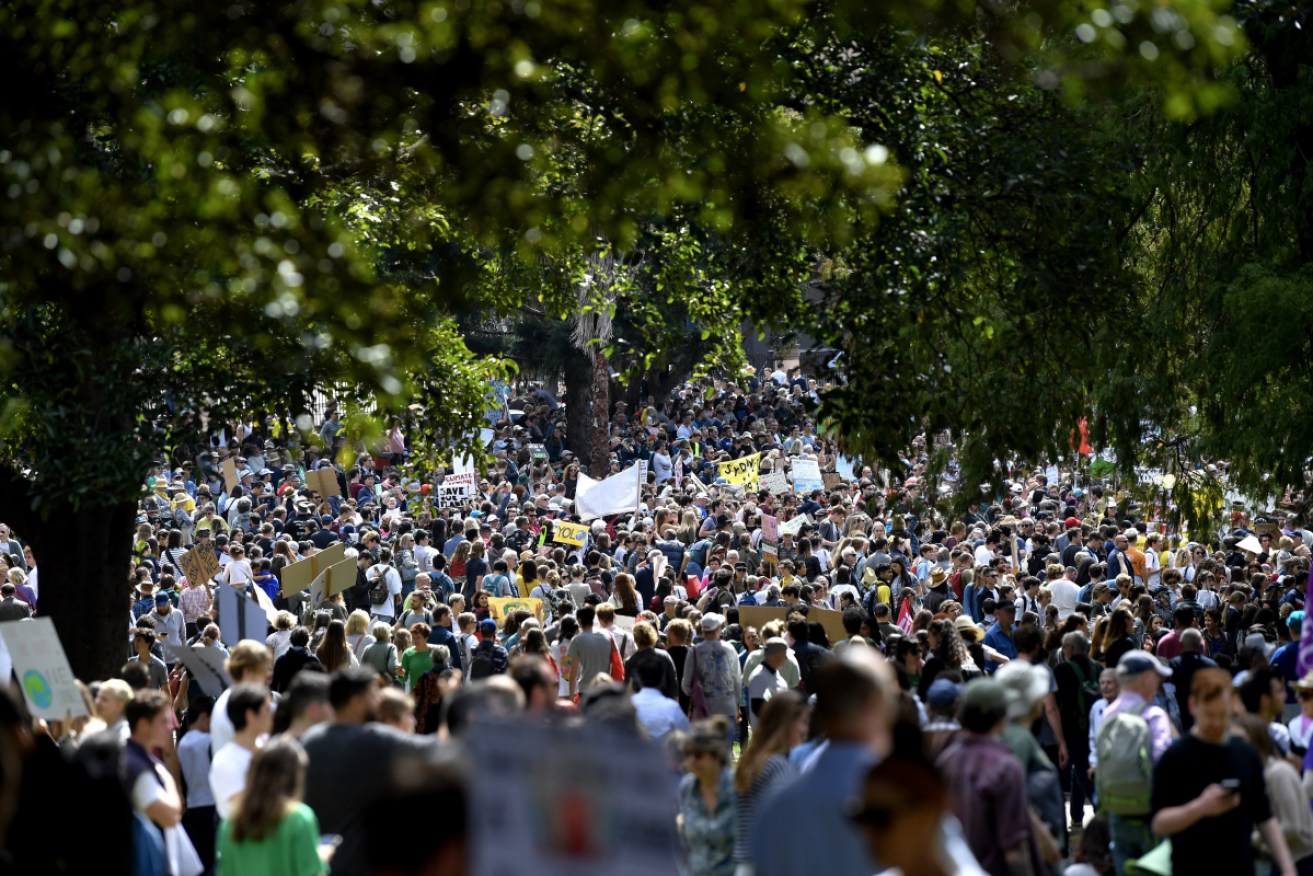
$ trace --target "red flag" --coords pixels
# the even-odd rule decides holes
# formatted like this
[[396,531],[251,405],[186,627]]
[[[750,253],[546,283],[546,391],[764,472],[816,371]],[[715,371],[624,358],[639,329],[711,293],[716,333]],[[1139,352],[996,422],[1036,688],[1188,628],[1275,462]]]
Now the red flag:
[[1073,430],[1070,442],[1072,449],[1076,450],[1079,454],[1088,456],[1093,454],[1093,449],[1089,442],[1088,421],[1083,417],[1078,420],[1079,438],[1079,447],[1077,444],[1077,431]]
[[898,616],[897,625],[905,635],[912,636],[913,626],[913,620],[910,605],[911,600],[904,599],[902,603]]

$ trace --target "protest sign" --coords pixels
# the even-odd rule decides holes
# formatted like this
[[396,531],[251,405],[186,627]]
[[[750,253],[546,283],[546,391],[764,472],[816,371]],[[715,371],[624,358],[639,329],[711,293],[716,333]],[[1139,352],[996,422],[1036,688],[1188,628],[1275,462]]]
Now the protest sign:
[[638,618],[624,615],[616,614],[613,620],[613,627],[632,633],[634,626]]
[[760,488],[768,491],[773,495],[778,495],[789,492],[791,488],[786,475],[782,470],[776,470],[770,472],[761,474],[759,481]]
[[340,487],[335,470],[328,468],[323,468],[306,472],[306,484],[321,497],[341,496]]
[[828,609],[820,609],[813,607],[809,609],[807,617],[809,622],[815,621],[821,623],[825,630],[831,646],[842,640],[849,638],[842,624],[842,612]]
[[[32,620],[0,622],[0,636],[4,641],[14,673],[33,714],[39,718],[64,720],[67,716],[79,717],[89,715],[52,620],[46,616]],[[6,676],[0,683],[9,683]]]
[[783,607],[749,606],[739,605],[739,622],[742,627],[754,626],[759,632],[765,624],[775,620],[785,620],[787,615],[787,609]]
[[250,588],[250,592],[263,611],[270,625],[273,625],[277,617],[278,611],[272,600],[261,586],[253,584]]
[[196,546],[183,555],[180,562],[188,581],[194,583],[208,583],[221,572],[221,567],[214,548],[210,546]]
[[181,662],[206,695],[213,698],[220,696],[224,690],[232,685],[232,680],[226,670],[224,652],[217,648],[198,645],[191,647],[181,647],[167,643],[164,649],[167,655],[175,662]]
[[649,464],[647,460],[639,460],[637,464],[639,471],[639,480],[640,484],[647,484],[649,472]]
[[316,610],[334,594],[344,592],[354,585],[357,579],[357,564],[355,558],[346,558],[328,567],[315,577],[310,586],[312,609]]
[[[674,464],[673,473],[674,481],[677,488],[682,486],[685,474],[684,469],[683,459],[682,455],[677,457]],[[642,474],[646,475],[646,469],[644,469]],[[643,465],[646,465],[645,460]]]
[[472,487],[466,484],[455,484],[445,483],[436,487],[435,494],[438,508],[459,508],[463,506],[468,497],[472,492]]
[[817,490],[824,490],[824,485],[817,460],[795,459],[793,463],[793,478],[794,492],[800,495],[805,495]]
[[476,486],[477,481],[475,472],[469,471],[458,473],[448,474],[444,479],[443,484],[448,486],[455,485],[467,485],[468,491],[472,494]]
[[268,619],[265,611],[257,600],[248,597],[244,591],[225,585],[221,585],[216,589],[215,602],[219,612],[219,626],[223,643],[231,648],[244,639],[253,639],[263,642],[267,635]]
[[285,597],[308,588],[316,577],[330,566],[346,558],[346,544],[338,543],[305,559],[283,568],[281,575],[282,592]]
[[543,444],[530,444],[530,454],[531,460],[538,461],[544,461],[549,458],[548,453]]
[[828,472],[821,474],[825,490],[831,490],[838,486],[842,481],[841,477],[838,473],[832,472]]
[[240,483],[233,458],[230,457],[223,460],[221,464],[221,469],[224,481],[226,492],[230,494]]
[[740,486],[750,490],[756,490],[759,480],[759,469],[760,453],[756,453],[738,459],[719,463],[718,468],[719,477],[723,478],[727,483]]
[[9,684],[13,673],[13,662],[4,643],[3,637],[0,637],[0,686]]
[[557,522],[554,527],[553,541],[578,547],[583,547],[588,534],[588,527],[584,525],[561,522]]
[[468,834],[471,876],[500,876],[521,871],[531,861],[536,876],[666,876],[677,871],[676,798],[664,757],[657,746],[597,723],[569,727],[541,722],[505,722],[481,719],[477,732],[467,735],[471,763],[479,764],[479,781],[470,783]]
[[810,516],[805,514],[800,514],[779,527],[779,531],[781,535],[787,534],[788,535],[797,536],[801,528],[804,524],[812,522]]
[[599,481],[594,480],[581,472],[576,485],[575,504],[581,520],[586,522],[599,517],[623,513],[631,513],[637,509],[640,501],[642,478],[642,470],[636,465],[625,471]]
[[763,558],[773,564],[778,560],[779,527],[777,518],[771,515],[761,514],[761,529],[762,533],[760,546]]
[[533,597],[489,597],[490,616],[499,623],[507,616],[515,611],[520,610],[530,611],[541,623],[544,619],[544,609],[541,598]]
[[836,459],[836,471],[840,476],[842,480],[849,481],[853,481],[857,479],[855,475],[855,461],[840,454]]

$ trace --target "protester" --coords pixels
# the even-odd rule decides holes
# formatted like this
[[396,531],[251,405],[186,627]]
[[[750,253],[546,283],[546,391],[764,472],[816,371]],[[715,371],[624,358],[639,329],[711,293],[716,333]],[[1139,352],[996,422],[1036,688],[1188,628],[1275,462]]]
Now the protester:
[[732,726],[723,714],[694,724],[682,744],[686,772],[679,785],[681,834],[688,859],[690,872],[699,876],[733,876],[735,863],[735,839],[737,803],[733,788],[729,739]]
[[222,876],[314,876],[329,873],[329,868],[319,855],[320,833],[315,811],[301,801],[308,759],[300,744],[291,738],[280,738],[272,741],[255,755],[251,762],[247,785],[237,805],[219,827],[218,874]]

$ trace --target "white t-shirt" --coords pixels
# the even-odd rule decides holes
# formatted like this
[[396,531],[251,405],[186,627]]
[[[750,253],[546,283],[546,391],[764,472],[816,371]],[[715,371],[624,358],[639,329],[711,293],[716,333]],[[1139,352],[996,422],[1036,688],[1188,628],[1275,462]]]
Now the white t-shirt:
[[976,565],[988,565],[994,557],[993,552],[985,545],[983,544],[975,549],[974,557]]
[[787,690],[788,685],[778,672],[772,670],[764,664],[760,664],[753,671],[747,682],[750,726],[755,729],[757,725],[757,715],[752,713],[751,706],[752,701],[756,699],[768,700],[777,692]]
[[222,818],[228,818],[233,810],[235,802],[233,798],[244,789],[247,777],[247,771],[253,756],[252,752],[234,742],[229,742],[215,753],[209,773],[210,787],[218,814]]
[[1052,604],[1058,608],[1059,621],[1063,621],[1074,612],[1078,602],[1080,588],[1072,582],[1065,578],[1049,581],[1048,585],[1052,595]]
[[227,706],[231,690],[230,688],[224,690],[216,700],[211,714],[211,752],[217,752],[231,741],[235,733],[235,729],[228,715]]
[[253,574],[251,564],[246,558],[239,560],[232,560],[226,565],[223,576],[228,584],[236,588],[244,588],[246,584],[253,580]]
[[395,601],[392,597],[400,595],[402,590],[402,582],[399,574],[394,567],[377,564],[369,569],[365,576],[371,585],[382,575],[388,588],[389,598],[379,605],[371,605],[370,609],[372,613],[381,617],[392,618],[395,614]]

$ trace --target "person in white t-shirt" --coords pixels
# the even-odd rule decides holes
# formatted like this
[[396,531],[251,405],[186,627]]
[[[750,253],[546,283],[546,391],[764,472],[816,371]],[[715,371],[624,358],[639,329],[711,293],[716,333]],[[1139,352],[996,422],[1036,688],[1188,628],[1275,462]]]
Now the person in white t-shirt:
[[[249,683],[267,686],[271,680],[273,663],[268,646],[255,640],[242,640],[235,645],[225,662],[225,668],[235,685]],[[227,703],[233,688],[228,688],[216,700],[211,719],[212,750],[216,752],[232,739],[235,731],[227,713]]]
[[367,570],[366,578],[372,589],[380,580],[387,586],[388,598],[380,604],[371,604],[370,608],[373,618],[390,623],[396,615],[401,603],[402,581],[399,573],[392,563],[391,552],[386,548],[382,548],[379,555],[379,562]]
[[238,796],[245,787],[247,772],[251,759],[272,728],[273,709],[269,691],[262,686],[254,684],[240,684],[230,690],[226,706],[227,716],[234,728],[233,739],[215,751],[209,774],[209,786],[220,818],[228,818],[238,803]]
[[[1078,603],[1080,588],[1069,578],[1067,570],[1057,564],[1048,566],[1047,574],[1048,578],[1047,585],[1052,595],[1052,604],[1058,608],[1059,622],[1063,621],[1074,612]],[[1071,569],[1069,574],[1074,575],[1076,570]]]

